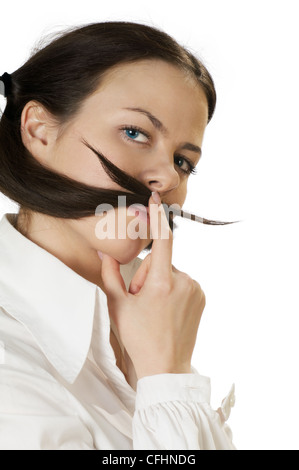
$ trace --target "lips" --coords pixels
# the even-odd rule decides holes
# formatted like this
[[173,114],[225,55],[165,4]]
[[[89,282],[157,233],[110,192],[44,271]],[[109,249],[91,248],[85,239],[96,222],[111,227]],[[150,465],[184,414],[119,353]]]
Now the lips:
[[146,210],[142,210],[139,212],[137,217],[141,220],[149,222],[150,220],[149,214],[149,210],[147,207]]

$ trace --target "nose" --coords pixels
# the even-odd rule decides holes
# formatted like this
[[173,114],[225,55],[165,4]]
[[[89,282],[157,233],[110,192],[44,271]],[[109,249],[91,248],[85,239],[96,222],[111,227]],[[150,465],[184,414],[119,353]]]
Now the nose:
[[142,178],[142,182],[152,191],[157,191],[161,193],[168,192],[174,190],[178,187],[180,182],[180,178],[178,173],[175,169],[173,163],[165,162],[159,162],[154,165],[143,171]]

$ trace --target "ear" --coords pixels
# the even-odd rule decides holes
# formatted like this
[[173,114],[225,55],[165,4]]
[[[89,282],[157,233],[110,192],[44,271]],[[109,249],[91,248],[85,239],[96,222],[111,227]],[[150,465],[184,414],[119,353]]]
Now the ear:
[[23,143],[30,153],[42,163],[46,163],[47,157],[49,154],[52,146],[56,139],[55,138],[57,132],[53,125],[53,120],[49,114],[40,103],[33,101],[29,101],[25,106],[22,112],[21,119],[21,134]]

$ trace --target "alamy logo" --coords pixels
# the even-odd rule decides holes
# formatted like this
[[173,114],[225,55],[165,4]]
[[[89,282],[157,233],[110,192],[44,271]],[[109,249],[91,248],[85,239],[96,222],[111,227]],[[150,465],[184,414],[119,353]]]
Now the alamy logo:
[[[147,239],[149,236],[148,231],[151,227],[147,216],[148,212],[156,227],[158,224],[158,216],[159,208],[157,204],[151,204],[149,208],[146,207],[141,204],[133,204],[127,207],[126,200],[126,196],[118,196],[118,203],[117,212],[113,206],[109,204],[101,204],[96,208],[95,215],[99,216],[100,220],[96,225],[95,234],[97,238],[101,240],[106,239],[125,239],[129,238],[134,240],[138,239]],[[169,224],[170,217],[181,209],[178,204],[173,204],[164,208],[165,215]],[[159,238],[166,239],[168,239],[170,234],[168,227],[164,223],[160,229]],[[133,215],[134,217],[132,221],[127,222],[127,215]],[[150,230],[150,234],[151,238],[158,238],[154,233]],[[143,213],[142,224],[139,215]]]

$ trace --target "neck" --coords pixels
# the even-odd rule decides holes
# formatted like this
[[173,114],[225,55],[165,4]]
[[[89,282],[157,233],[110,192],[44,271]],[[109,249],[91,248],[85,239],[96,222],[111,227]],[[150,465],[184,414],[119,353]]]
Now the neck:
[[91,248],[83,238],[72,230],[65,219],[59,219],[39,213],[24,211],[20,210],[16,223],[16,229],[27,238],[57,258],[78,274],[89,281],[97,285],[104,291],[104,288],[101,276],[101,261],[98,256],[96,250]]

